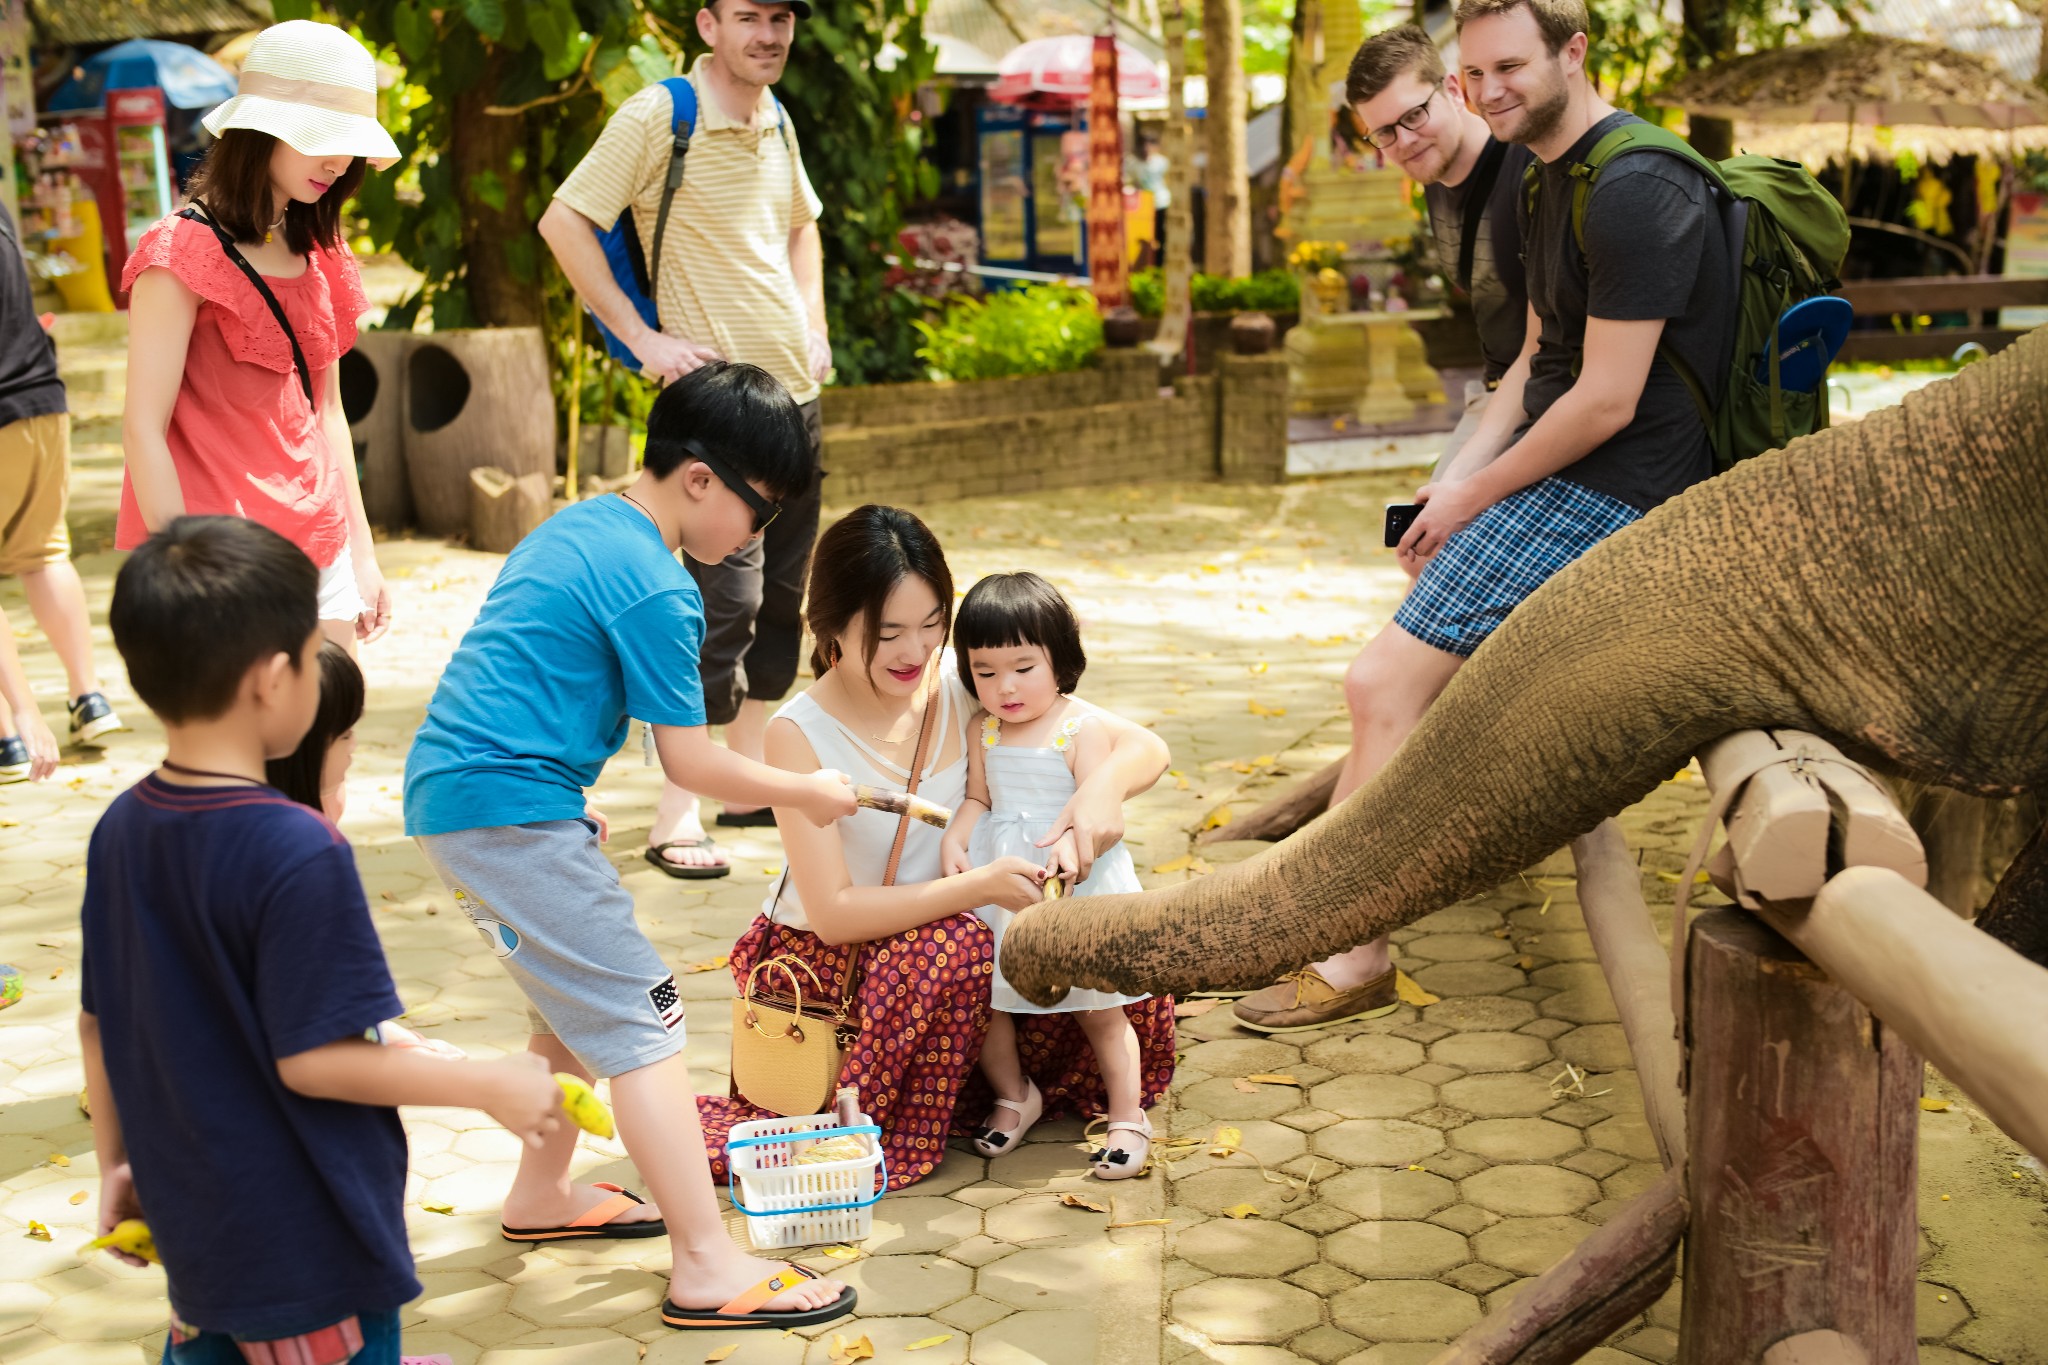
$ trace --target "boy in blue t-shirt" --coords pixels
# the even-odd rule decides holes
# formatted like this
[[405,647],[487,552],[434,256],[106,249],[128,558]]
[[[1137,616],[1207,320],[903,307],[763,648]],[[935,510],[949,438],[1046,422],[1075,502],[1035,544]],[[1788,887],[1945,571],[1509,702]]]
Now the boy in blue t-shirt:
[[673,1327],[787,1327],[827,1321],[852,1311],[852,1288],[742,1253],[722,1227],[684,1050],[683,1003],[673,976],[635,921],[633,898],[600,847],[606,829],[584,800],[636,717],[648,723],[665,775],[678,786],[738,804],[792,808],[822,826],[855,811],[852,789],[838,772],[794,774],[756,763],[710,741],[697,664],[705,624],[698,589],[675,551],[712,564],[746,547],[816,474],[803,416],[786,389],[759,367],[713,361],[664,388],[650,412],[643,471],[631,488],[558,511],[515,548],[443,674],[406,760],[405,826],[530,1001],[531,1049],[552,1070],[609,1078],[621,1135],[660,1210],[617,1188],[571,1185],[572,1132],[525,1153],[504,1207],[503,1236],[520,1243],[670,1235],[674,1265],[662,1319]]
[[399,1307],[419,1294],[402,1216],[407,1144],[394,1106],[426,1104],[478,1107],[535,1146],[567,1122],[557,1084],[527,1059],[455,1062],[370,1042],[365,1034],[401,1010],[347,842],[323,816],[265,785],[265,760],[291,754],[311,724],[319,698],[317,570],[291,542],[242,518],[183,516],[149,539],[119,571],[108,619],[134,688],[168,732],[165,762],[113,802],[91,835],[84,900],[80,1032],[101,1180],[100,1231],[144,1217],[166,1270],[174,1320],[167,1363],[252,1359],[396,1365]]

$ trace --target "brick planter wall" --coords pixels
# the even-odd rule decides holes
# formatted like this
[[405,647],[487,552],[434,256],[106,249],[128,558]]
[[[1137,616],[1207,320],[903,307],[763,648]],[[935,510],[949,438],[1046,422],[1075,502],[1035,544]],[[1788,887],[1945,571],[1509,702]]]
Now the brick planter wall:
[[825,390],[824,398],[826,497],[835,504],[878,502],[912,505],[955,498],[1149,480],[1227,478],[1275,482],[1285,461],[1286,371],[1281,356],[1229,357],[1217,376],[1180,376],[1163,390],[1157,359],[1145,351],[1105,350],[1089,368],[1072,373],[963,383],[911,384]]

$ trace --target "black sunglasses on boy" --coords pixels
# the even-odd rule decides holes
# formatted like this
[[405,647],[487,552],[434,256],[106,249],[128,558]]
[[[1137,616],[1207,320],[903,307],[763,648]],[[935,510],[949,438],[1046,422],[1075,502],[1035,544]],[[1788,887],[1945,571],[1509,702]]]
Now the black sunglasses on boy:
[[650,446],[672,446],[687,452],[688,456],[703,463],[732,491],[744,501],[754,514],[753,534],[762,534],[782,511],[780,503],[765,498],[755,490],[728,465],[708,452],[695,439],[683,438],[649,442]]

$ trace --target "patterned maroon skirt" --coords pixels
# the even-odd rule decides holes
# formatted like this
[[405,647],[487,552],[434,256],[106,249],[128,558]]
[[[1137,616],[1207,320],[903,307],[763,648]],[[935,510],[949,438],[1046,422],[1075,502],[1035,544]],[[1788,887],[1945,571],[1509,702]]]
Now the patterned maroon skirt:
[[[890,1189],[901,1189],[930,1174],[942,1158],[949,1136],[971,1134],[993,1106],[993,1092],[975,1067],[989,1022],[994,943],[988,928],[973,914],[962,914],[860,946],[866,965],[855,1006],[862,1029],[850,1048],[840,1084],[857,1086],[863,1110],[881,1129]],[[1107,1104],[1103,1082],[1085,1035],[1072,1014],[1015,1016],[1022,1066],[1044,1094],[1046,1117],[1101,1114]],[[816,970],[828,998],[837,998],[853,946],[829,946],[808,931],[773,926],[758,917],[731,949],[730,965],[738,984],[763,957],[792,952]],[[1126,1007],[1139,1039],[1144,1106],[1151,1107],[1165,1094],[1174,1070],[1174,1023],[1171,997],[1155,997]],[[714,1179],[726,1180],[724,1145],[734,1123],[773,1116],[735,1095],[697,1099]]]

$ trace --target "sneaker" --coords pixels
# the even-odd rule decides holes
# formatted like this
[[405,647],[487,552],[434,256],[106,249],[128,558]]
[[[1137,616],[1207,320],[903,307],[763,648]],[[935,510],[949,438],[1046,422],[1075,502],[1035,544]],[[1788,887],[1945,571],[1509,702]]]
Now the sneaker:
[[108,734],[126,731],[126,727],[101,692],[93,691],[77,698],[69,704],[71,743],[76,744],[90,744]]
[[32,766],[30,752],[24,740],[16,735],[0,736],[0,784],[18,783],[28,779]]
[[1284,975],[1279,983],[1239,1000],[1232,1010],[1242,1027],[1267,1034],[1300,1032],[1327,1027],[1334,1024],[1379,1017],[1395,1011],[1400,1003],[1396,989],[1397,971],[1392,969],[1354,988],[1339,991],[1312,967]]

